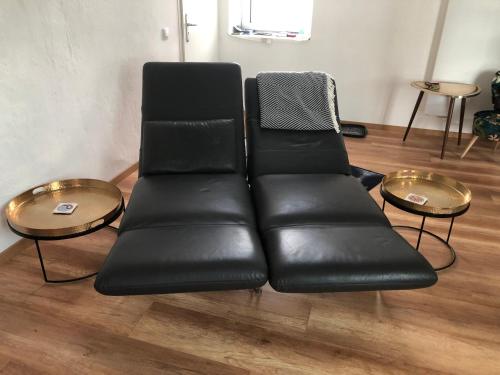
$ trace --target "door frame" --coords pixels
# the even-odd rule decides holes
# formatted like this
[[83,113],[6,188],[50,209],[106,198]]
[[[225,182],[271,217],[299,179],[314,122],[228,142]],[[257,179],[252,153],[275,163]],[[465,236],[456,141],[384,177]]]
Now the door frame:
[[179,61],[181,62],[185,62],[185,40],[184,11],[183,0],[177,0],[178,19],[178,23],[179,45]]

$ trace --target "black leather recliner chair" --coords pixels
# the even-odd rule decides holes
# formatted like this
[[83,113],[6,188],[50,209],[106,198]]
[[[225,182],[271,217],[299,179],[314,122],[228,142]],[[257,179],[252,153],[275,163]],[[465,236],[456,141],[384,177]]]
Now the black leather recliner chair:
[[[246,178],[242,104],[241,72],[238,65],[221,63],[146,63],[143,72],[142,126],[139,176],[120,226],[118,238],[96,279],[95,290],[108,295],[148,294],[256,288],[267,282],[269,269],[271,287],[282,292],[309,292],[406,289],[430,286],[438,279],[430,264],[392,229],[387,219],[357,179],[352,176],[342,136],[333,131],[289,131],[261,129],[259,125],[259,108],[255,79],[247,79],[245,88],[249,137],[248,146],[249,179],[254,200],[252,204]],[[258,214],[259,239],[254,212],[254,205]],[[265,255],[261,247],[260,238],[264,241]]]
[[307,131],[263,129],[259,125],[260,114],[256,79],[249,78],[245,83],[245,96],[247,120],[249,179],[257,213],[257,219],[269,267],[269,280],[272,287],[281,292],[322,292],[420,288],[432,285],[437,281],[437,276],[430,264],[398,234],[392,229],[388,220],[358,180],[352,176],[342,136],[334,131]]
[[258,235],[246,175],[243,127],[242,83],[240,67],[236,64],[216,63],[146,63],[143,70],[142,126],[139,176],[120,226],[118,238],[96,279],[95,289],[103,294],[114,295],[146,294],[256,288],[267,282],[267,265]]

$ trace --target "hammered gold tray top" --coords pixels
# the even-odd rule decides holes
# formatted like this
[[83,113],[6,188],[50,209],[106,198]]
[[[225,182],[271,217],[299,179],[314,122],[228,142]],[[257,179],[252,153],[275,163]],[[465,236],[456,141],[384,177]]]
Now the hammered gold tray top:
[[427,86],[424,81],[411,81],[411,86],[418,89],[431,94],[447,96],[458,98],[467,97],[471,97],[480,94],[481,90],[479,86],[475,84],[470,84],[450,82],[439,82],[439,90],[430,90]]
[[[9,224],[18,234],[36,237],[61,237],[85,232],[108,221],[116,215],[122,209],[122,193],[115,185],[104,181],[92,179],[70,179],[51,182],[37,186],[20,194],[8,203],[5,212]],[[54,214],[53,211],[58,204],[64,202],[74,202],[78,204],[74,212],[68,215]]]
[[[384,198],[390,202],[392,201],[417,213],[437,215],[448,215],[452,216],[465,211],[470,204],[471,198],[471,191],[461,183],[451,178],[431,172],[416,170],[401,170],[389,174],[385,176],[382,182],[381,189]],[[428,200],[423,205],[405,200],[410,193],[426,197]]]

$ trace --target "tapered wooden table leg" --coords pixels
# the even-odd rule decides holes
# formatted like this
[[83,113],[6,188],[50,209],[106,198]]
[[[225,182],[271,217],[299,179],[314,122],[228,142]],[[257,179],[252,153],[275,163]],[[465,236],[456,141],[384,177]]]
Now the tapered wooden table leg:
[[444,157],[446,145],[452,118],[455,100],[455,97],[450,97],[450,100],[448,113],[446,125],[445,132],[443,139],[443,142],[441,155],[441,159],[445,158]]
[[463,126],[464,116],[466,104],[466,98],[462,98],[461,101],[460,119],[459,128],[458,140],[457,144],[460,145],[461,143],[462,132]]
[[405,141],[409,133],[424,93],[432,95],[440,95],[450,98],[448,114],[447,119],[441,154],[441,159],[444,158],[447,140],[449,133],[455,99],[462,99],[461,104],[458,141],[458,145],[460,145],[462,136],[464,117],[466,104],[466,100],[480,94],[481,90],[479,86],[474,84],[469,84],[450,82],[438,82],[414,81],[410,85],[419,90],[419,95],[414,109],[403,138],[403,142]]
[[409,133],[411,126],[413,122],[418,109],[424,94],[424,91],[420,91],[418,98],[413,111],[408,125],[403,138],[403,142],[405,141]]
[[469,143],[460,157],[462,159],[464,158],[474,144],[477,140],[480,137],[476,135],[475,134]]

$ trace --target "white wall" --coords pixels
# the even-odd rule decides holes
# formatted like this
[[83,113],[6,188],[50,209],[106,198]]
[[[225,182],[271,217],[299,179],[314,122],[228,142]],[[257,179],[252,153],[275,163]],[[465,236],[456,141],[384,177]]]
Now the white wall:
[[[314,0],[312,39],[306,42],[276,41],[271,44],[239,39],[227,35],[229,2],[235,0],[220,0],[219,7],[220,28],[219,55],[222,61],[235,61],[241,64],[244,76],[254,76],[257,72],[267,70],[322,70],[332,74],[337,82],[341,119],[406,126],[419,92],[409,86],[409,81],[432,78],[479,83],[487,87],[487,75],[477,79],[485,70],[494,70],[493,66],[500,63],[498,47],[500,31],[500,0],[376,0]],[[443,118],[425,114],[425,104],[421,109],[422,113],[415,121],[414,127],[444,128]],[[488,108],[489,92],[482,97],[472,100],[467,112],[465,131],[470,131],[472,113],[480,106]],[[446,109],[446,103],[436,103],[441,112]]]
[[[34,185],[56,179],[79,177],[109,179],[137,161],[139,144],[141,86],[141,69],[144,62],[153,60],[178,61],[177,12],[177,0],[150,0],[146,1],[128,0],[2,0],[0,7],[0,201],[2,208],[10,198]],[[18,239],[6,227],[3,209],[0,221],[0,251]],[[161,27],[170,26],[171,35],[168,40],[161,40]]]
[[[467,101],[467,110],[465,120],[464,130],[471,132],[473,113],[478,111],[492,108],[490,84],[495,72],[500,70],[500,0],[450,0],[447,9],[443,30],[443,34],[437,54],[433,75],[435,79],[447,81],[457,81],[474,82],[480,85],[483,91],[481,95]],[[435,107],[440,108],[443,115],[448,109],[444,98],[433,97],[428,99],[427,111],[422,112],[417,120],[421,123],[425,123],[432,127],[443,128],[442,119],[426,115],[426,113],[436,113]],[[455,105],[454,120],[456,130],[458,125],[460,103],[457,101]]]

